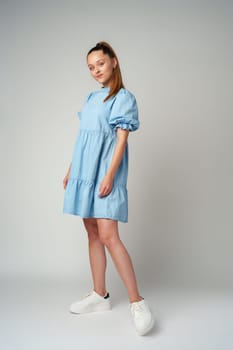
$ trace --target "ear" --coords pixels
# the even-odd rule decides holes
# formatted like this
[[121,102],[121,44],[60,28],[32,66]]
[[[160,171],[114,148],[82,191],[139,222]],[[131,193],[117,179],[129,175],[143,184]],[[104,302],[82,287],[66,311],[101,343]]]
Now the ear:
[[113,65],[114,69],[115,69],[118,63],[116,58],[114,56],[113,61]]

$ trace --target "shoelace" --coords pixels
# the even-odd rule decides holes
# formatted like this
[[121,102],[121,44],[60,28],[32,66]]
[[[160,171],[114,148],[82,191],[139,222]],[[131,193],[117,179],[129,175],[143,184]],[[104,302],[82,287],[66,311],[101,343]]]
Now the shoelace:
[[86,293],[83,297],[86,298],[92,295],[93,291],[90,291]]
[[134,304],[132,305],[131,306],[131,310],[133,314],[134,317],[137,318],[141,317],[141,314],[144,310],[142,306],[138,304]]

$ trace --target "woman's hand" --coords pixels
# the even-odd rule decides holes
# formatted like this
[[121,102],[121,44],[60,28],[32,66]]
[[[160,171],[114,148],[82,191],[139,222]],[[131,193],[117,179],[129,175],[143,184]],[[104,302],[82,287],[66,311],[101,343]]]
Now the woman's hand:
[[63,186],[65,190],[69,179],[69,174],[67,173],[63,180]]
[[63,186],[65,190],[69,179],[71,167],[71,163],[68,170],[68,171],[66,175],[63,180]]
[[99,191],[99,196],[101,197],[106,196],[111,193],[113,185],[114,178],[110,175],[105,175],[105,176],[101,182],[100,184]]

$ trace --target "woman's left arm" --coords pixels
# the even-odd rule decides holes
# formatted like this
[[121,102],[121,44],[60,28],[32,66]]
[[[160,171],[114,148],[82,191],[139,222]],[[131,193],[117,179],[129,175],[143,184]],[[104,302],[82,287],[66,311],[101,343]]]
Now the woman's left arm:
[[117,141],[115,149],[113,155],[111,163],[107,172],[105,176],[101,182],[99,190],[99,197],[106,196],[112,191],[114,177],[121,162],[125,149],[127,142],[129,132],[128,130],[124,130],[120,128],[117,128]]

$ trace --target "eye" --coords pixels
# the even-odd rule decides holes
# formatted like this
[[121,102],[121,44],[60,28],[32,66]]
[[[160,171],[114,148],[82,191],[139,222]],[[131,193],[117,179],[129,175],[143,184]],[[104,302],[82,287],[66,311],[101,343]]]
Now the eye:
[[94,67],[90,66],[89,65],[89,70],[92,71],[93,71]]
[[102,61],[98,64],[101,66],[105,65],[104,64],[104,62]]

